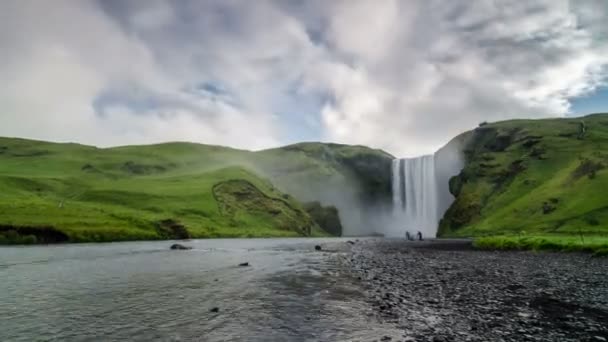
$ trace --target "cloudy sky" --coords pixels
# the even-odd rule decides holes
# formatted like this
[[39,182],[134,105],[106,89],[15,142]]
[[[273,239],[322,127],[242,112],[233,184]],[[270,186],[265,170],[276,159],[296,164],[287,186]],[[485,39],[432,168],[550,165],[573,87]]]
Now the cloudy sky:
[[0,136],[14,136],[108,146],[173,141],[190,141],[256,149],[303,141],[330,141],[379,147],[399,156],[412,156],[432,152],[455,135],[484,121],[576,115],[608,110],[608,91],[603,87],[608,75],[608,2],[604,0],[410,0],[317,0],[303,1],[193,0],[168,1],[160,0],[71,0],[2,0],[0,10]]

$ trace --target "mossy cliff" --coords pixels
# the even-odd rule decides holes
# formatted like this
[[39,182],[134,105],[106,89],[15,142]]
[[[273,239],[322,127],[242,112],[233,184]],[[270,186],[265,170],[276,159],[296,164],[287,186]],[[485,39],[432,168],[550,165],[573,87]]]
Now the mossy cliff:
[[597,114],[580,118],[533,120],[516,120],[485,124],[458,137],[464,146],[465,166],[459,175],[450,179],[450,191],[456,198],[440,223],[439,236],[469,236],[532,233],[571,234],[608,234],[608,178],[608,114]]

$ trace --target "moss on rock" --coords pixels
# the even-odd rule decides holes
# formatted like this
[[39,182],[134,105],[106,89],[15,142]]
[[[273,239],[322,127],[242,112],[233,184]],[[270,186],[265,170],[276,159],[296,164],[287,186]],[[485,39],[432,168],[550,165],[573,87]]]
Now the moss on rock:
[[213,193],[218,205],[220,211],[222,215],[235,219],[241,216],[249,216],[250,219],[259,220],[260,224],[270,224],[275,228],[288,231],[293,229],[303,236],[310,236],[316,225],[310,216],[304,210],[295,207],[285,199],[281,198],[273,198],[267,195],[250,182],[246,180],[237,179],[217,183],[213,188]]
[[309,202],[304,204],[304,208],[317,224],[325,231],[330,234],[334,236],[342,236],[342,226],[339,215],[338,210],[335,206],[322,206],[320,202],[316,201],[314,202]]

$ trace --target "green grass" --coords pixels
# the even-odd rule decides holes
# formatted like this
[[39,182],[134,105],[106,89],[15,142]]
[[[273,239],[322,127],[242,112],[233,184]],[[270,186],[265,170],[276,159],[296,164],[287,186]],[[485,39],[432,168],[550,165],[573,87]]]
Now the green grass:
[[486,250],[524,250],[547,251],[572,252],[587,252],[592,253],[597,256],[608,256],[608,237],[604,236],[567,236],[545,235],[539,236],[500,236],[482,237],[474,239],[474,247]]
[[[312,229],[314,224],[298,202],[290,198],[286,199],[269,183],[243,168],[230,167],[196,175],[155,177],[125,177],[111,180],[101,176],[84,176],[77,179],[65,178],[38,178],[34,180],[14,177],[0,177],[5,192],[0,196],[0,224],[14,226],[52,226],[66,233],[72,242],[105,241],[152,239],[160,238],[155,228],[156,222],[166,219],[175,219],[186,226],[189,233],[193,238],[218,237],[254,237],[311,235],[310,231],[302,232],[301,226],[306,225]],[[238,207],[230,215],[220,212],[212,190],[215,184],[232,180],[245,180],[259,191],[250,197],[262,196],[274,200],[266,207],[259,210]],[[280,221],[268,215],[265,211],[272,211],[274,205],[282,212],[293,215]]]
[[[459,178],[462,185],[454,203],[440,224],[440,236],[447,237],[516,235],[523,231],[530,235],[608,235],[608,173],[608,114],[598,114],[581,118],[533,120],[513,120],[488,124],[474,131],[466,133],[458,138],[468,142],[466,149],[466,166]],[[579,136],[581,122],[585,122],[586,130],[585,136]]]
[[[31,236],[16,236],[1,227],[51,227],[66,234],[71,242],[137,240],[161,239],[157,227],[159,221],[170,219],[180,222],[193,238],[328,236],[313,221],[296,198],[303,200],[314,200],[319,192],[348,186],[353,189],[352,170],[346,163],[359,155],[370,155],[390,163],[391,157],[383,152],[362,147],[313,143],[295,145],[280,149],[252,152],[223,147],[188,143],[172,143],[103,149],[75,144],[61,144],[12,138],[0,138],[0,239],[0,243],[19,243],[34,242]],[[231,189],[219,201],[213,187],[233,181],[252,186],[246,198],[238,198],[239,187]],[[232,207],[230,211],[221,211],[222,206]]]

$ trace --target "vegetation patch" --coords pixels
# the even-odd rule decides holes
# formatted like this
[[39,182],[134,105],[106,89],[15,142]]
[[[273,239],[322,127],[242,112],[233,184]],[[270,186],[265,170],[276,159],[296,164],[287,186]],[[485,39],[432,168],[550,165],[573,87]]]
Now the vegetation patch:
[[43,150],[16,150],[18,151],[11,152],[10,155],[14,157],[38,157],[46,155],[50,153],[49,151]]
[[316,201],[312,202],[304,203],[304,207],[307,212],[320,227],[325,231],[333,236],[342,236],[343,229],[337,208],[333,206],[322,206],[320,202]]
[[587,252],[599,256],[604,256],[608,250],[608,237],[604,236],[566,236],[543,235],[539,236],[493,236],[476,238],[473,244],[475,248],[486,250],[526,250],[545,251],[568,252]]
[[125,172],[135,175],[144,175],[158,173],[166,172],[169,166],[157,165],[152,165],[140,164],[133,161],[127,161],[122,165],[121,169]]
[[305,211],[299,208],[296,208],[283,198],[272,198],[261,191],[253,184],[247,180],[235,179],[218,183],[213,188],[213,193],[216,199],[220,212],[225,216],[230,217],[237,226],[239,217],[262,222],[272,225],[275,228],[288,231],[296,231],[303,236],[311,236],[315,223]]
[[605,168],[605,164],[598,162],[585,158],[580,163],[577,168],[573,172],[571,178],[572,181],[575,181],[583,177],[587,177],[590,179],[595,179],[597,172]]
[[98,170],[92,165],[87,163],[81,167],[81,170],[85,172],[98,172]]

